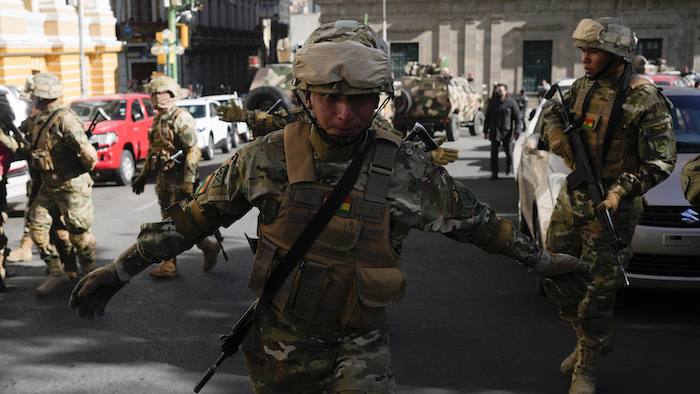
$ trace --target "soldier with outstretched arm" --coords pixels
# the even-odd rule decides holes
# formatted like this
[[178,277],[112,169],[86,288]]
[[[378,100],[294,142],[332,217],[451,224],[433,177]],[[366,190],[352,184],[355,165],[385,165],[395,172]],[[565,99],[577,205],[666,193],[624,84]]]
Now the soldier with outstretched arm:
[[[76,285],[68,305],[82,317],[103,315],[108,301],[133,277],[151,264],[177,255],[221,226],[229,226],[253,208],[259,209],[257,248],[248,287],[260,297],[252,323],[241,346],[254,390],[259,393],[344,392],[396,392],[390,357],[385,307],[402,299],[406,288],[406,278],[400,268],[402,242],[411,229],[443,233],[452,239],[512,258],[531,272],[552,281],[567,296],[582,295],[591,279],[589,268],[575,257],[547,252],[476,198],[475,194],[454,179],[413,143],[391,133],[369,127],[378,112],[380,92],[393,93],[387,44],[369,27],[354,21],[337,21],[317,28],[294,57],[295,89],[308,114],[308,120],[294,123],[247,144],[202,183],[193,200],[170,206],[171,219],[143,225],[137,241],[113,262],[97,270]],[[297,246],[310,241],[302,236],[325,215],[327,223],[306,248]],[[275,271],[289,269],[293,268],[280,286],[270,294],[268,278],[276,278]],[[340,208],[328,208],[325,199],[336,202]],[[302,250],[301,259],[285,258]]]

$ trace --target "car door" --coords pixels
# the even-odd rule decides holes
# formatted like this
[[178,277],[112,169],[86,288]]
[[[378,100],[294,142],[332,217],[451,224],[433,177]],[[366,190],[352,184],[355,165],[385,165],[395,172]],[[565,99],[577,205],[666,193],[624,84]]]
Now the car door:
[[132,111],[131,116],[133,133],[132,134],[132,143],[134,147],[135,160],[140,160],[145,158],[149,147],[148,135],[148,131],[153,121],[154,114],[150,101],[137,97],[132,102]]

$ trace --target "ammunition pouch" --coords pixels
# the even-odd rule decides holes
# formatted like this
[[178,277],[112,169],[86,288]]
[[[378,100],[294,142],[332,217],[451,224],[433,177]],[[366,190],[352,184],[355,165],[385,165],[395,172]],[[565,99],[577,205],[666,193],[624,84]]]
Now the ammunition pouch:
[[43,149],[36,149],[31,152],[31,162],[33,167],[41,171],[54,171],[54,164],[49,150]]

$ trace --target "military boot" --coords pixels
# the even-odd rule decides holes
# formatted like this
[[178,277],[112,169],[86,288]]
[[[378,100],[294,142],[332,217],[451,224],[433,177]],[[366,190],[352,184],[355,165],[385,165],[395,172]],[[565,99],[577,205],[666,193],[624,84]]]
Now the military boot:
[[221,249],[220,245],[216,242],[210,240],[206,239],[197,246],[202,250],[204,258],[203,267],[203,271],[206,272],[210,271],[218,262],[218,255]]
[[155,269],[149,272],[150,275],[159,278],[171,277],[175,277],[179,275],[178,271],[177,271],[175,258],[164,261]]
[[596,362],[602,350],[601,346],[593,348],[584,345],[580,345],[579,358],[576,363],[573,371],[569,394],[596,394]]
[[32,260],[32,251],[33,241],[27,234],[21,238],[21,243],[18,249],[11,251],[7,257],[7,260],[11,262],[26,262]]
[[59,259],[51,259],[47,264],[49,271],[49,275],[45,281],[36,290],[35,295],[38,297],[42,297],[48,295],[57,287],[65,283],[71,282],[69,276],[64,272],[63,268]]
[[[569,376],[573,373],[574,367],[579,357],[580,351],[580,342],[578,342],[576,347],[572,353],[566,358],[561,362],[560,369],[563,375]],[[612,342],[608,341],[603,347],[600,355],[604,356],[614,350]]]

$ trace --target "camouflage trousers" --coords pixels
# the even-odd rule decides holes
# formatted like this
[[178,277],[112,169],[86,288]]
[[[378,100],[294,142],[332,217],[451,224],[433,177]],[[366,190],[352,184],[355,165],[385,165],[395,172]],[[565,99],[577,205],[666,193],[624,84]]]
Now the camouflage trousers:
[[94,208],[91,195],[93,181],[88,173],[84,173],[55,187],[49,187],[43,183],[26,213],[27,226],[32,239],[39,250],[42,259],[47,263],[51,260],[60,258],[57,249],[50,241],[50,233],[54,220],[62,217],[69,235],[70,242],[75,248],[78,259],[83,266],[89,266],[96,262],[96,242],[94,236],[89,232],[94,219]]
[[387,328],[385,323],[364,331],[340,329],[311,329],[281,321],[270,313],[263,312],[263,317],[256,320],[241,347],[255,392],[268,394],[287,393],[396,393],[388,343]]
[[[548,252],[565,253],[575,256],[588,263],[594,276],[594,282],[589,285],[587,293],[582,299],[565,298],[550,285],[545,283],[545,290],[550,300],[559,307],[560,318],[571,323],[579,340],[591,348],[605,345],[609,339],[612,330],[613,312],[616,296],[616,291],[625,285],[617,264],[614,250],[607,240],[600,224],[595,215],[594,207],[588,192],[579,190],[569,191],[566,182],[562,187],[556,202],[547,233],[547,248]],[[613,217],[616,228],[625,245],[629,244],[643,211],[642,197],[631,199],[623,199]],[[627,267],[632,256],[632,251],[628,246],[619,252],[623,266]]]

